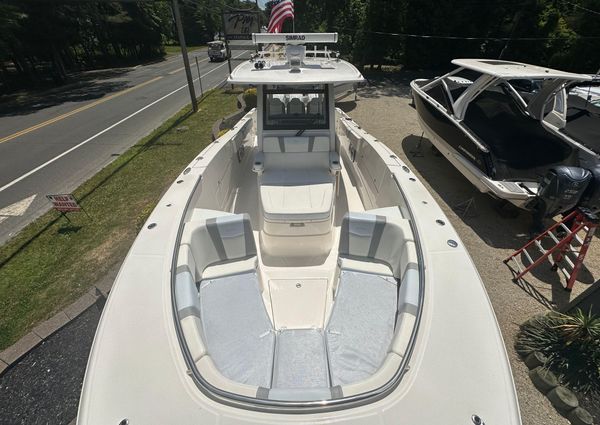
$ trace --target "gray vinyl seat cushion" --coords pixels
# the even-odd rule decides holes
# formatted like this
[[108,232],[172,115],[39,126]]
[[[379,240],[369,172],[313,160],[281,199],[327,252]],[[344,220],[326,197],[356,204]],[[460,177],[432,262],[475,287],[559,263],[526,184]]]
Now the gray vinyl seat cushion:
[[340,258],[346,258],[360,261],[383,264],[391,269],[393,276],[400,279],[403,273],[402,262],[403,255],[407,249],[405,244],[414,242],[409,220],[368,213],[350,212],[343,217],[340,235],[339,254]]
[[180,320],[190,315],[200,317],[201,311],[200,303],[198,297],[198,290],[191,273],[189,270],[181,270],[176,274],[175,293],[177,305],[177,309],[178,317]]
[[260,292],[256,272],[247,273],[202,281],[200,285],[199,295],[202,326],[208,352],[219,371],[226,377],[240,383],[264,387],[269,387],[271,383],[275,335]]
[[304,103],[298,98],[295,98],[291,99],[288,105],[288,114],[303,114],[306,112]]
[[331,316],[326,328],[327,346],[332,386],[351,384],[366,379],[378,370],[386,356],[394,334],[394,328],[397,305],[397,281],[392,277],[342,270],[340,274],[340,281]]

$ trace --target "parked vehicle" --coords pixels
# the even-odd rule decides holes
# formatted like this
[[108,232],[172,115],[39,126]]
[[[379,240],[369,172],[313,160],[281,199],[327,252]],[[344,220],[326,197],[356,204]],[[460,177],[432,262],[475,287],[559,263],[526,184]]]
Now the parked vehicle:
[[224,41],[218,40],[208,43],[208,55],[210,61],[223,61],[228,59],[228,54],[227,47]]

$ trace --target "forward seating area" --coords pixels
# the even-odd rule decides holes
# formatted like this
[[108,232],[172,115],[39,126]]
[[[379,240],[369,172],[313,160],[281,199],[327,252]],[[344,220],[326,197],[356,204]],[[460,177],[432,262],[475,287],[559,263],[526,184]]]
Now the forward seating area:
[[271,318],[268,289],[261,284],[256,247],[249,217],[245,214],[235,214],[206,210],[185,225],[178,258],[175,291],[178,317],[191,355],[201,376],[213,385],[234,393],[271,400],[324,400],[360,393],[378,387],[391,378],[400,364],[414,326],[419,298],[419,288],[416,252],[409,223],[391,208],[362,213],[348,213],[343,219],[340,237],[337,277],[331,283],[334,295],[332,304],[321,328],[301,329],[275,329]]

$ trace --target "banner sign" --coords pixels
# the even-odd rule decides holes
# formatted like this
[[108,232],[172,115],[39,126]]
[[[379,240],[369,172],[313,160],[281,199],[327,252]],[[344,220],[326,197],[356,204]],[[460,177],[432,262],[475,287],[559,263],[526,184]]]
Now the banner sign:
[[259,16],[258,12],[252,11],[231,11],[223,13],[223,19],[225,38],[227,40],[252,40],[252,33],[256,33],[259,32]]
[[70,212],[81,211],[81,208],[75,198],[72,194],[56,194],[54,195],[46,195],[47,199],[51,201],[54,209],[60,212]]

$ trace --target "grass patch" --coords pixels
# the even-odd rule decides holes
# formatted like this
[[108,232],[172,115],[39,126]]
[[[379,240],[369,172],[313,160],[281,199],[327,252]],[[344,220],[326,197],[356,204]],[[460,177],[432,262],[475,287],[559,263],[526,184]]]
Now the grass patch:
[[[167,45],[163,46],[164,50],[167,55],[177,54],[181,54],[181,49],[179,45]],[[188,53],[197,50],[204,48],[206,48],[206,45],[195,45],[193,46],[187,46]]]
[[201,100],[198,114],[192,114],[189,107],[185,108],[106,167],[76,190],[75,195],[90,216],[80,213],[72,214],[70,223],[54,211],[50,211],[29,225],[15,237],[0,248],[0,350],[14,343],[41,321],[45,320],[89,290],[99,278],[123,259],[143,223],[159,200],[161,195],[183,169],[211,140],[211,126],[218,119],[236,110],[236,94],[216,89]]

